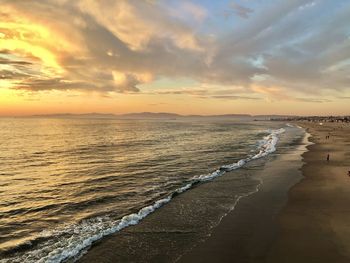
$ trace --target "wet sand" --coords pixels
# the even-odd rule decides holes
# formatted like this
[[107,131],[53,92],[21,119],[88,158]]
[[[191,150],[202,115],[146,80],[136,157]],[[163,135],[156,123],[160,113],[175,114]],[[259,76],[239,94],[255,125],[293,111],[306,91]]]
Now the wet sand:
[[222,221],[213,231],[210,237],[181,258],[179,262],[183,263],[198,262],[236,262],[240,263],[251,262],[264,262],[267,254],[278,234],[278,215],[288,200],[288,190],[302,179],[301,168],[303,164],[302,159],[302,155],[306,150],[307,137],[299,146],[294,149],[279,155],[273,161],[269,162],[258,175],[264,182],[257,193],[241,200],[234,211],[228,214]]
[[[304,128],[313,136],[309,140],[315,144],[307,146],[309,151],[303,154],[304,165],[301,170],[304,178],[289,190],[287,203],[279,214],[275,215],[268,203],[273,204],[270,200],[265,200],[269,195],[263,191],[242,201],[234,212],[228,215],[214,231],[211,237],[181,258],[181,262],[258,262],[295,263],[350,262],[350,177],[346,174],[350,168],[350,125],[329,124],[297,123]],[[289,167],[287,171],[280,170],[286,175],[292,171]],[[281,204],[281,195],[278,202],[274,204]],[[330,153],[330,161],[325,160]],[[326,140],[327,134],[331,137]]]

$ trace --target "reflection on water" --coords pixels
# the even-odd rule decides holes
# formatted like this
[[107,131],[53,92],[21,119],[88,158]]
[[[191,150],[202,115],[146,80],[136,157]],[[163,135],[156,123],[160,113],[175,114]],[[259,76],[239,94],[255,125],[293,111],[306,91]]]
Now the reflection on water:
[[[112,224],[114,220],[148,205],[173,191],[193,177],[213,171],[223,164],[229,164],[245,157],[256,148],[258,140],[266,134],[266,123],[239,123],[231,121],[167,121],[107,120],[39,119],[0,119],[0,251],[5,258],[17,252],[26,253],[37,246],[47,246],[47,242],[56,236],[69,238],[69,231],[58,229],[71,229],[84,220],[92,225],[98,226],[101,217],[106,224]],[[268,123],[269,127],[279,125]]]

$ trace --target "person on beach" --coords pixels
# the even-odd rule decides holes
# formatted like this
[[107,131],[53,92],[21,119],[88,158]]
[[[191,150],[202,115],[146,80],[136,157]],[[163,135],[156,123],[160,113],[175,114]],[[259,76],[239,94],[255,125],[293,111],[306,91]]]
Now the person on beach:
[[329,162],[330,158],[330,154],[327,154],[327,162]]
[[348,176],[350,177],[350,169],[348,172]]

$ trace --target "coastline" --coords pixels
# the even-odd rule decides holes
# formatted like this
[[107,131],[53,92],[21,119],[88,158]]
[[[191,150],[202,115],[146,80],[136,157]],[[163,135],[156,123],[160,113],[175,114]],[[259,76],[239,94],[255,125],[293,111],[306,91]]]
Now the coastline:
[[[235,212],[228,215],[214,231],[212,237],[183,257],[179,262],[211,262],[215,261],[222,262],[254,262],[293,263],[297,262],[314,263],[332,262],[341,263],[350,262],[350,210],[349,206],[350,200],[350,178],[347,173],[350,169],[350,126],[346,124],[330,123],[322,123],[296,122],[295,124],[302,127],[311,135],[309,139],[312,144],[307,146],[308,151],[302,154],[304,164],[300,170],[303,176],[301,180],[292,186],[289,191],[284,205],[280,206],[281,210],[278,214],[272,214],[269,207],[262,208],[258,207],[259,202],[257,194],[242,201]],[[244,206],[248,210],[245,216],[238,213],[244,211]],[[326,160],[328,153],[331,161]],[[256,203],[252,200],[257,197]],[[324,139],[329,135],[330,139]],[[252,223],[256,224],[249,227]],[[268,214],[266,222],[266,213]]]
[[[229,176],[219,178],[213,182],[194,189],[176,199],[168,205],[148,217],[140,224],[110,237],[93,247],[79,262],[175,262],[266,262],[281,263],[308,262],[315,263],[330,262],[343,263],[350,261],[350,224],[350,208],[350,179],[347,173],[350,168],[349,158],[350,154],[350,125],[331,123],[324,124],[299,122],[295,124],[303,127],[312,136],[307,139],[314,144],[307,145],[307,151],[300,149],[269,157],[270,159],[261,171],[253,171],[256,177],[263,177],[264,184],[260,186],[259,191],[240,200],[233,211],[229,213],[212,229],[208,236],[203,237],[193,236],[193,228],[180,229],[175,214],[182,210],[184,202],[202,197],[198,194],[208,191],[218,183],[224,184]],[[240,173],[253,172],[241,168]],[[330,153],[330,161],[325,160]],[[329,140],[324,138],[330,134]],[[133,243],[141,240],[145,242]],[[217,205],[217,199],[213,202]]]
[[[239,215],[238,220],[233,225],[241,229],[241,225],[251,228],[262,215],[267,219],[256,225],[261,229],[273,229],[273,224],[268,228],[264,227],[269,223],[271,215],[275,216],[287,200],[287,192],[291,186],[301,179],[301,175],[298,171],[302,164],[301,159],[301,152],[305,151],[305,144],[298,142],[291,148],[282,149],[262,159],[258,159],[251,163],[233,172],[228,172],[225,176],[219,177],[207,184],[202,184],[185,193],[178,196],[165,206],[146,217],[143,221],[136,225],[111,235],[96,243],[80,258],[79,262],[166,262],[181,261],[185,259],[198,248],[207,243],[232,215]],[[231,186],[239,180],[250,187],[258,183],[259,191],[253,190],[254,194],[247,195],[234,192]],[[207,251],[204,255],[200,255],[194,260],[201,262],[201,259],[211,259],[206,254],[212,254]],[[270,208],[268,212],[261,209],[257,211],[250,209],[254,206],[258,209],[262,205]],[[271,238],[275,231],[262,231]],[[229,250],[222,247],[217,252],[221,253]],[[260,242],[267,237],[263,235],[262,239],[257,238],[253,239]],[[243,213],[239,211],[241,206],[245,207]],[[248,199],[248,207],[241,204],[246,204]],[[258,250],[257,254],[262,253]]]
[[300,170],[303,164],[302,156],[305,152],[308,141],[309,134],[306,133],[302,142],[292,149],[277,155],[274,160],[267,163],[262,171],[256,174],[264,182],[257,193],[241,200],[234,211],[226,216],[222,221],[213,231],[210,237],[202,243],[198,244],[195,248],[181,258],[179,262],[183,263],[198,262],[265,262],[266,256],[271,246],[278,235],[278,215],[287,202],[289,189],[302,180],[303,176]]

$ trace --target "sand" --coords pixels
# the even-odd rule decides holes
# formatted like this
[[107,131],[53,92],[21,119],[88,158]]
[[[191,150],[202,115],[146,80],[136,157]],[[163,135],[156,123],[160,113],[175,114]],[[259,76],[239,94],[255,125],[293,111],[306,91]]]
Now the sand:
[[[316,144],[308,146],[309,150],[303,156],[305,162],[302,171],[305,178],[290,191],[287,205],[279,216],[279,234],[272,246],[267,258],[267,262],[350,262],[350,178],[347,174],[350,169],[350,124],[326,123],[322,125],[315,123],[300,123],[299,125],[305,127],[312,136],[310,140]],[[330,161],[326,162],[327,154],[330,154]],[[329,133],[330,139],[325,138]]]
[[[313,136],[308,139],[315,144],[307,146],[308,150],[302,155],[304,163],[301,170],[304,178],[292,187],[288,194],[288,201],[275,218],[271,210],[263,200],[266,196],[263,192],[242,201],[235,211],[226,217],[223,221],[213,232],[212,237],[182,257],[181,262],[240,262],[313,263],[333,262],[335,263],[350,262],[350,178],[347,173],[350,169],[350,125],[331,123],[322,124],[302,122],[297,124],[305,128]],[[327,154],[331,155],[328,163]],[[289,166],[288,172],[293,172]],[[263,211],[258,211],[261,206]],[[326,139],[327,134],[331,137]]]
[[241,199],[236,208],[224,218],[221,222],[212,232],[211,236],[201,244],[199,244],[188,253],[182,256],[179,262],[183,263],[198,262],[237,262],[241,263],[250,262],[264,262],[268,252],[278,234],[278,215],[287,202],[289,189],[303,178],[300,170],[303,164],[301,154],[305,152],[305,142],[301,142],[298,146],[294,147],[285,152],[275,155],[272,160],[267,162],[264,168],[255,175],[262,179],[263,183],[258,192],[253,195]]

